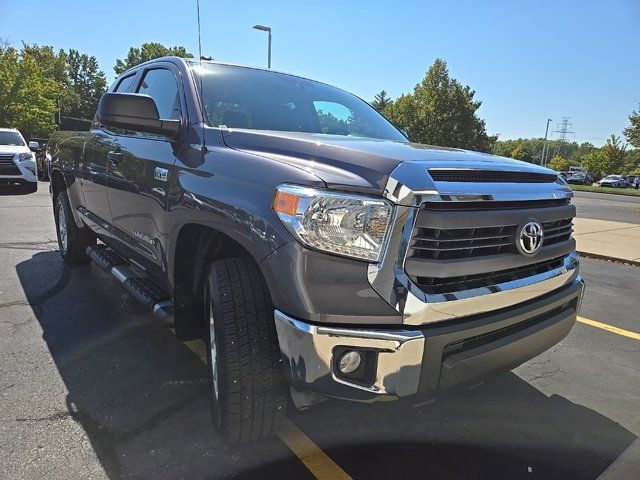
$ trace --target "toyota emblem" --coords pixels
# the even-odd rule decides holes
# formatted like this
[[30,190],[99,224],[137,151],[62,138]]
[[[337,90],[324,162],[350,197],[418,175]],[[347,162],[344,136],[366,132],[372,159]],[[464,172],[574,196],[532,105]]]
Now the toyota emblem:
[[543,242],[543,229],[541,224],[536,221],[528,221],[519,228],[516,235],[516,246],[519,252],[524,256],[532,256],[538,253],[542,246]]

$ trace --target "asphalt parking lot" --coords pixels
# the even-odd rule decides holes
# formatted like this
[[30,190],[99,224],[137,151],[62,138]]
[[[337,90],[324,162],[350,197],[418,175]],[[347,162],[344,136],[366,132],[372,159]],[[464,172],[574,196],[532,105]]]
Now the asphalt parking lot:
[[[580,317],[597,323],[578,322],[566,340],[528,363],[481,386],[419,407],[403,403],[359,405],[330,400],[306,412],[289,411],[289,420],[277,438],[241,448],[225,447],[209,422],[205,366],[200,359],[197,343],[186,345],[176,341],[171,330],[156,321],[124,293],[118,283],[94,267],[65,267],[58,253],[47,183],[41,183],[36,195],[0,195],[0,361],[0,478],[221,478],[389,478],[594,478],[606,471],[640,472],[640,455],[637,438],[640,433],[640,337],[639,268],[598,260],[583,259],[582,272],[588,287]],[[595,215],[608,215],[606,205],[587,205],[592,197],[583,206]]]

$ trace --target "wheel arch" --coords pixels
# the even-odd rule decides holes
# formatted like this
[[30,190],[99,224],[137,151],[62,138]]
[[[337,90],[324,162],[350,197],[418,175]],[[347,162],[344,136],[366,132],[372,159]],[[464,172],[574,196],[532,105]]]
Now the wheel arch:
[[256,259],[244,245],[214,227],[197,223],[187,223],[180,227],[176,240],[172,260],[173,269],[172,277],[176,336],[181,340],[187,340],[201,337],[203,333],[201,320],[204,313],[202,300],[204,293],[204,272],[207,266],[213,261],[227,258],[242,257],[250,258],[258,265],[260,259]]

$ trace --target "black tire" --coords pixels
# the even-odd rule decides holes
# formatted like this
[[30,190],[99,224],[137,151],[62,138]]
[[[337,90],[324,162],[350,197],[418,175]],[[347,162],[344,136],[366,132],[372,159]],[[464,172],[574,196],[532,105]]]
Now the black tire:
[[65,262],[72,265],[81,264],[85,264],[90,260],[85,251],[87,247],[96,244],[96,237],[94,233],[87,228],[78,228],[74,221],[66,191],[61,191],[55,196],[54,213],[59,249],[62,257]]
[[288,385],[285,378],[273,315],[274,309],[264,280],[254,261],[244,258],[218,260],[209,265],[205,283],[205,325],[212,420],[226,443],[241,444],[266,438],[278,431],[285,416],[288,397]]
[[35,193],[37,190],[38,185],[37,182],[30,182],[28,183],[24,183],[22,186],[22,191],[27,194]]

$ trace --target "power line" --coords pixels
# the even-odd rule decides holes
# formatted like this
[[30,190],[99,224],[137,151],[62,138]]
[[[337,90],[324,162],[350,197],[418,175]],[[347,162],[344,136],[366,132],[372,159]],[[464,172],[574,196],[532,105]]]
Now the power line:
[[558,133],[559,135],[558,142],[554,151],[553,156],[560,155],[562,150],[563,145],[567,142],[567,135],[575,135],[574,131],[570,130],[573,126],[569,121],[569,117],[562,117],[562,121],[558,125],[557,130],[552,131],[552,133]]

